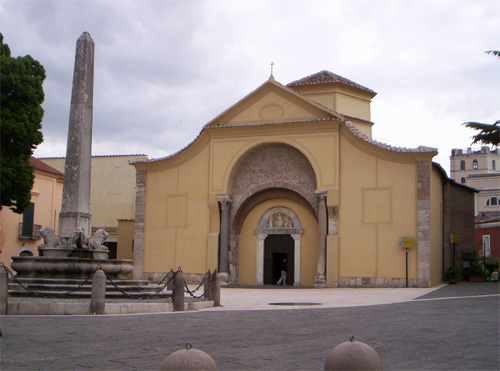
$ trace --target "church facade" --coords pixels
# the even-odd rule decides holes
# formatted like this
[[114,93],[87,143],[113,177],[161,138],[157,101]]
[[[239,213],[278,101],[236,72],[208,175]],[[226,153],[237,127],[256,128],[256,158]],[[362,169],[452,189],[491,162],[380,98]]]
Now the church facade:
[[[135,278],[159,279],[172,268],[181,267],[186,275],[203,275],[208,269],[221,271],[229,282],[240,285],[258,285],[277,284],[283,262],[286,257],[287,284],[306,287],[405,287],[428,287],[442,282],[443,262],[443,177],[431,163],[438,150],[429,147],[401,148],[377,142],[371,138],[370,106],[374,91],[328,71],[322,71],[284,86],[271,78],[255,90],[205,125],[197,138],[184,149],[166,158],[138,160],[132,163],[136,170],[136,206],[134,252]],[[413,247],[401,248],[400,238],[413,239]]]

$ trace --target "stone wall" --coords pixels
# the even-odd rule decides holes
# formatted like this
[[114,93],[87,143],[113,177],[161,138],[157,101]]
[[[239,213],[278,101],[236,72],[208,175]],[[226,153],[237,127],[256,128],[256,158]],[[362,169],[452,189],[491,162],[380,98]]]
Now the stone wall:
[[[368,277],[339,277],[338,287],[389,287],[402,288],[406,287],[406,278],[400,278]],[[418,287],[418,279],[412,278],[408,278],[408,287]]]
[[474,238],[475,234],[474,221],[474,191],[470,188],[462,186],[452,181],[447,181],[444,186],[444,207],[443,224],[444,246],[444,272],[453,264],[453,248],[450,239],[450,234],[457,234],[461,236],[461,243],[456,246],[455,255],[455,264],[460,270],[462,267],[462,262],[461,257],[462,251],[472,252],[474,248]]
[[430,173],[431,171],[431,161],[418,161],[417,165],[418,185],[417,183],[418,227],[418,287],[430,287],[431,283],[431,183]]

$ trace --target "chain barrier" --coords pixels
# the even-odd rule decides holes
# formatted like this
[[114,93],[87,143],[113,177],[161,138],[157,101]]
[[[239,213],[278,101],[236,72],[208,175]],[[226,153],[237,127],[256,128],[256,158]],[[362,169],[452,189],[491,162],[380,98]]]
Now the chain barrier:
[[160,293],[165,290],[165,289],[175,277],[177,273],[172,270],[160,281],[160,283],[164,281],[170,273],[173,273],[167,281],[166,283],[158,287],[154,292],[145,294],[135,294],[133,295],[123,290],[119,287],[117,285],[109,274],[105,272],[107,280],[109,280],[113,287],[118,291],[127,297],[133,299],[150,299],[159,296]]
[[51,293],[53,294],[40,293],[32,290],[25,284],[18,279],[12,270],[5,266],[3,262],[0,262],[0,268],[4,268],[7,272],[11,278],[14,283],[15,283],[31,295],[38,297],[47,298],[65,298],[70,296],[74,292],[80,289],[89,282],[95,272],[99,269],[101,269],[100,264],[98,264],[97,268],[85,278],[85,280],[76,287],[64,293]]
[[205,279],[209,273],[210,272],[207,272],[201,282],[196,289],[195,289],[191,291],[188,286],[186,282],[185,285],[185,289],[184,291],[190,295],[192,297],[197,299],[199,298],[203,298],[208,293],[211,286],[215,279],[216,275],[214,270],[214,274],[212,274],[207,286],[207,287],[201,295],[197,296],[193,294],[200,289],[202,285],[205,281]]
[[[111,276],[98,264],[94,270],[76,287],[64,293],[55,293],[51,294],[41,293],[32,290],[25,284],[18,279],[12,270],[7,267],[3,262],[0,262],[0,267],[5,269],[14,283],[15,283],[31,295],[44,298],[62,298],[69,297],[72,293],[77,291],[90,282],[93,276],[98,269],[102,269],[107,278],[115,289],[126,297],[133,299],[150,299],[159,296],[175,278],[178,272],[183,272],[180,266],[177,271],[170,270],[162,279],[158,284],[159,285],[154,292],[145,294],[132,294],[128,293],[122,289],[116,284]],[[185,292],[196,299],[205,297],[215,279],[216,273],[214,269],[214,273],[210,275],[210,271],[207,272],[198,286],[194,290],[190,290],[186,282],[185,284]],[[207,287],[201,295],[194,295],[201,287],[205,282],[206,276],[210,277]],[[161,285],[166,279],[167,281],[162,285]]]

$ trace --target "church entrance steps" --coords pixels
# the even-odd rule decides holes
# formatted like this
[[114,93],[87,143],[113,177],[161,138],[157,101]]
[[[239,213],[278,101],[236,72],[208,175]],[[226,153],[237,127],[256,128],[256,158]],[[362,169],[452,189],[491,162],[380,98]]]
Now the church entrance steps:
[[[8,315],[89,315],[89,308],[90,298],[49,299],[45,298],[12,297],[9,301],[8,306]],[[162,299],[144,300],[117,298],[107,298],[105,306],[105,315],[134,314],[161,313],[174,312],[173,306],[170,300]],[[214,301],[195,299],[185,297],[184,311],[195,311],[213,307]]]

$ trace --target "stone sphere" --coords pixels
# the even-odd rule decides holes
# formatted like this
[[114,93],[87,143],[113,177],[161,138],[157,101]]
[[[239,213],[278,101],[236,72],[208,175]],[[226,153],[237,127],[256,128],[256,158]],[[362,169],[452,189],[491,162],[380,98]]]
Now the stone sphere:
[[163,360],[160,366],[160,371],[175,370],[183,371],[184,370],[217,370],[217,366],[211,357],[206,353],[200,350],[187,347],[186,348],[175,352],[170,355]]
[[324,370],[382,370],[382,363],[379,356],[375,350],[367,344],[354,340],[342,343],[333,348],[329,353],[325,361]]

